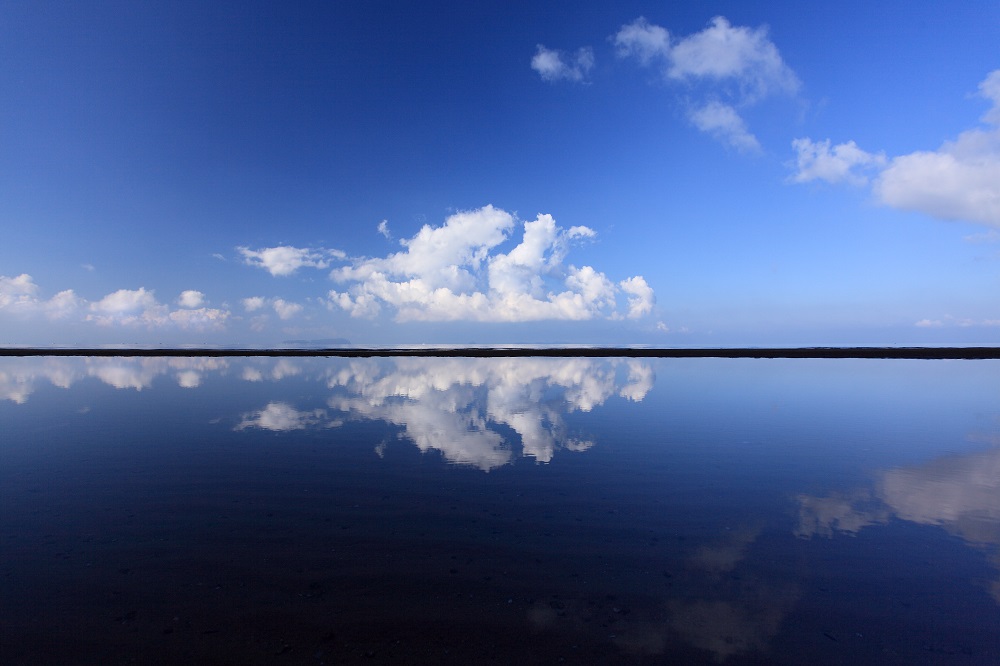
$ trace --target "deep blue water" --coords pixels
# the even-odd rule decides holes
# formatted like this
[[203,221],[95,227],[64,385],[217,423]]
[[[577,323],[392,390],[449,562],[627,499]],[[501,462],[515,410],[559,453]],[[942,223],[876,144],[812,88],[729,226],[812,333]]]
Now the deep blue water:
[[511,358],[493,359],[12,358],[0,360],[0,663],[512,663],[1000,663],[1000,361]]

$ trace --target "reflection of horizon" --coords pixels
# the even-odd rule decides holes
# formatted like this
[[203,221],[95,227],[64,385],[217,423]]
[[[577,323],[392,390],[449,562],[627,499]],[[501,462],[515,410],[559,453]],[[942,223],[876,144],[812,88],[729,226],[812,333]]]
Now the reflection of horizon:
[[[838,533],[854,535],[864,528],[888,523],[892,517],[922,525],[938,526],[972,546],[994,548],[1000,545],[1000,446],[988,450],[943,456],[915,466],[893,468],[880,473],[871,488],[861,488],[845,493],[834,493],[824,497],[804,495],[799,496],[799,524],[794,534],[801,538],[817,536],[831,537]],[[1000,603],[1000,582],[993,582],[992,596]],[[985,438],[995,444],[995,438]]]
[[[617,381],[619,362],[597,359],[480,359],[403,359],[388,364],[356,359],[326,369],[325,382],[335,392],[327,401],[328,408],[354,419],[383,421],[402,428],[401,438],[410,440],[422,451],[438,450],[451,463],[475,466],[485,471],[511,463],[514,453],[498,426],[510,428],[520,437],[522,454],[549,463],[557,449],[580,451],[590,448],[593,442],[569,435],[564,416],[570,412],[592,410],[615,394],[637,402],[645,397],[655,380],[650,366],[630,359],[626,364],[627,377],[624,383]],[[296,427],[318,416],[314,413],[288,414],[288,405],[281,406],[285,422]],[[241,427],[246,427],[279,408],[273,403],[259,413],[245,415]],[[251,373],[254,380],[260,379],[259,373]]]

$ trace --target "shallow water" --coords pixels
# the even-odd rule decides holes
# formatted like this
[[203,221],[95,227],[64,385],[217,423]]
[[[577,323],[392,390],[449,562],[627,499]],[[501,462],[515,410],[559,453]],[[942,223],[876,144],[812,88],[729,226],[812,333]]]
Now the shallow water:
[[0,358],[0,653],[3,663],[510,663],[999,663],[1000,650],[1000,361],[511,358],[498,359]]

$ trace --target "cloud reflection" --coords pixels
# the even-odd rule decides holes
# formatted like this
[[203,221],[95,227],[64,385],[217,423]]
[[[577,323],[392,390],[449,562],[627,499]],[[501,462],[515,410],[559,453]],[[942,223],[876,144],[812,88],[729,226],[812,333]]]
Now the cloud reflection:
[[[568,427],[567,414],[591,411],[615,396],[639,403],[652,388],[656,378],[650,365],[637,359],[531,358],[261,359],[235,360],[209,357],[179,358],[149,357],[139,358],[93,357],[82,359],[7,359],[0,366],[0,398],[23,404],[44,380],[63,389],[85,379],[95,379],[117,389],[141,391],[151,388],[160,376],[167,375],[180,387],[193,390],[202,387],[209,375],[230,372],[249,383],[289,381],[322,382],[329,391],[325,409],[302,410],[286,401],[272,400],[260,409],[242,414],[236,430],[257,429],[283,431],[334,427],[347,420],[379,420],[400,428],[399,438],[413,443],[423,452],[438,451],[450,463],[476,467],[486,471],[511,463],[517,457],[529,457],[541,463],[550,462],[559,450],[583,452],[595,445],[591,438]],[[386,453],[387,442],[380,445],[381,454]]]
[[[986,451],[944,456],[920,465],[894,468],[881,473],[871,488],[862,488],[843,494],[834,493],[824,497],[799,495],[799,523],[794,534],[802,538],[817,536],[832,537],[835,533],[854,534],[867,527],[887,523],[892,517],[923,525],[936,526],[974,546],[992,552],[995,567],[1000,569],[1000,557],[995,550],[1000,544],[1000,450],[994,438],[972,438],[993,441],[994,447]],[[991,583],[990,594],[1000,604],[1000,579]]]
[[655,380],[651,368],[642,363],[628,363],[625,384],[618,380],[618,363],[597,359],[429,359],[401,358],[388,367],[372,363],[355,362],[332,371],[327,378],[329,387],[342,389],[328,399],[328,406],[353,418],[385,421],[403,428],[401,437],[412,441],[422,451],[438,450],[448,461],[489,470],[510,463],[515,458],[513,443],[501,433],[507,427],[519,436],[522,455],[549,463],[557,450],[584,451],[594,445],[589,439],[571,433],[564,418],[567,413],[592,410],[618,393],[636,401],[643,399]]

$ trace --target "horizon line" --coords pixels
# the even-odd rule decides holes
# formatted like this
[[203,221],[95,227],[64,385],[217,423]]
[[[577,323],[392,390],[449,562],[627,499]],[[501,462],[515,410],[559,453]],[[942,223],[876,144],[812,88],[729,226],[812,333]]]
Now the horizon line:
[[777,347],[648,348],[588,346],[574,347],[465,347],[380,347],[298,348],[225,348],[59,347],[0,347],[0,357],[71,356],[122,357],[409,357],[622,357],[645,358],[771,358],[970,359],[1000,359],[1000,346],[950,347],[889,347],[885,346]]

